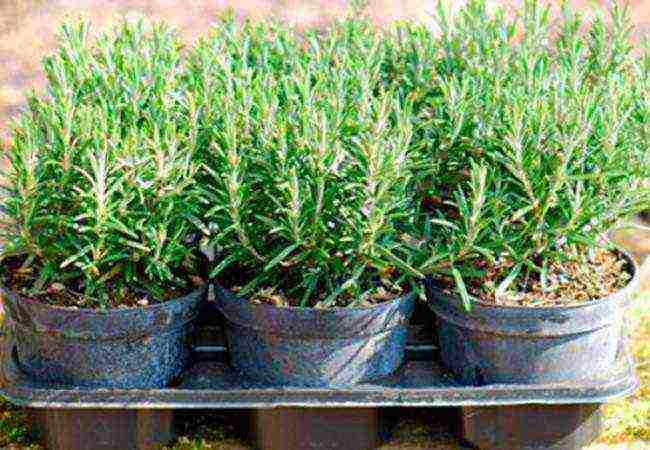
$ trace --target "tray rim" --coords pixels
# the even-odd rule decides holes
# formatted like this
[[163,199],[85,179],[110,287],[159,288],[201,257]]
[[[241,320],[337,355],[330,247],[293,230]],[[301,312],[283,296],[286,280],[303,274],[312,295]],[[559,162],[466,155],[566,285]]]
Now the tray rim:
[[[211,389],[186,389],[170,388],[145,390],[70,388],[49,390],[16,384],[8,374],[13,370],[18,370],[12,356],[14,344],[7,335],[1,342],[0,381],[0,396],[19,406],[38,409],[142,409],[146,410],[175,409],[263,409],[286,408],[342,408],[395,407],[453,407],[476,406],[509,406],[529,404],[556,405],[603,403],[632,394],[640,387],[632,357],[627,345],[622,344],[622,376],[607,382],[585,384],[572,387],[560,384],[531,385],[497,384],[482,386],[463,386],[449,387],[439,386],[410,388],[402,387],[371,388],[367,385],[333,388],[302,388],[280,387],[248,388],[227,390]],[[183,400],[129,401],[128,396],[139,396],[143,398],[150,396],[174,396]],[[416,345],[417,349],[422,350],[422,345]]]

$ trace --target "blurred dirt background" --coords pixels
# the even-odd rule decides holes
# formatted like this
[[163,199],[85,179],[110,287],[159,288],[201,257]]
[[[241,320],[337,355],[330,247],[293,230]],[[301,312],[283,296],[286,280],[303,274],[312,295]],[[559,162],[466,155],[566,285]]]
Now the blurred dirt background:
[[[53,47],[59,22],[65,15],[82,15],[91,19],[96,29],[108,26],[123,16],[142,14],[154,19],[163,19],[174,25],[190,43],[206,29],[220,10],[231,6],[239,14],[259,17],[272,14],[292,23],[303,25],[327,21],[333,16],[345,14],[349,7],[349,0],[105,0],[0,0],[0,135],[6,138],[7,120],[19,111],[23,103],[25,89],[40,88],[43,82],[40,66],[41,59]],[[431,23],[431,13],[437,0],[367,0],[367,11],[379,23],[401,18],[410,18]],[[637,38],[650,32],[650,0],[629,0],[635,24]],[[571,4],[588,15],[592,13],[595,5],[607,6],[614,0],[569,0]],[[489,0],[494,4],[516,9],[523,0]],[[462,5],[463,0],[450,0],[455,7]],[[551,1],[555,8],[561,2]]]
[[[88,17],[96,30],[115,23],[125,16],[144,15],[155,20],[164,20],[177,27],[189,45],[206,29],[223,8],[232,7],[238,14],[256,17],[274,15],[299,26],[326,22],[333,17],[345,14],[350,4],[345,0],[51,0],[0,0],[0,143],[7,139],[10,120],[19,113],[24,104],[24,96],[28,89],[43,89],[43,77],[40,67],[41,59],[53,48],[59,23],[67,15]],[[610,404],[606,408],[606,427],[603,437],[589,450],[616,449],[650,449],[650,306],[650,271],[646,267],[644,278],[645,288],[633,310],[635,329],[634,348],[643,388],[631,399]],[[391,441],[384,446],[383,450],[438,449],[466,449],[452,437],[441,422],[423,415],[412,415],[400,421]],[[190,422],[173,447],[177,449],[248,449],[231,434],[227,423],[203,415]],[[431,16],[436,0],[368,0],[367,11],[375,21],[384,23],[397,19],[408,18],[434,25]],[[27,438],[9,438],[10,433],[24,435],[25,427],[20,412],[0,401],[0,448],[39,448],[29,445]],[[636,228],[618,232],[617,240],[626,245],[639,256],[650,251],[650,230]],[[636,27],[634,40],[650,35],[650,0],[628,0]],[[570,4],[588,15],[593,14],[595,6],[609,6],[613,0],[569,0]],[[494,5],[503,5],[515,11],[523,0],[491,0]],[[455,7],[462,5],[462,0],[450,0]],[[556,11],[560,2],[555,0],[552,4]]]

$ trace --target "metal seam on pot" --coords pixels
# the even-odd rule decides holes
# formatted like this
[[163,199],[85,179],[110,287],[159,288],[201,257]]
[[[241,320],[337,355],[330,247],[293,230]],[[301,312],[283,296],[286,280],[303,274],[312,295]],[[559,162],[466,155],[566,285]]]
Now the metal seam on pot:
[[[611,325],[612,320],[603,321],[601,325],[585,325],[580,328],[575,328],[570,331],[559,331],[556,329],[550,329],[546,332],[534,331],[524,329],[515,331],[504,331],[498,328],[506,325],[512,328],[512,322],[515,318],[504,317],[490,325],[457,312],[455,306],[450,306],[458,301],[456,297],[445,295],[439,295],[437,291],[434,295],[440,299],[440,302],[431,302],[430,305],[435,314],[441,318],[462,328],[479,332],[505,336],[528,336],[532,338],[544,337],[563,336],[578,335],[605,328]],[[500,307],[495,305],[487,307],[494,310]],[[538,309],[530,307],[531,312]],[[615,301],[625,301],[620,298]],[[444,305],[445,301],[449,305]]]
[[298,307],[290,306],[284,307],[271,305],[263,303],[253,303],[246,299],[241,297],[234,292],[219,285],[218,283],[214,282],[213,286],[215,289],[215,298],[221,297],[230,300],[237,301],[252,305],[256,307],[261,307],[271,309],[281,309],[295,312],[318,311],[332,312],[333,311],[343,311],[347,312],[360,311],[365,311],[373,309],[377,309],[397,301],[397,300],[409,297],[414,297],[415,302],[414,292],[410,291],[399,297],[367,307],[330,307],[322,309],[311,307]]
[[99,316],[117,313],[118,311],[121,317],[127,317],[133,315],[140,315],[144,309],[148,312],[154,312],[159,309],[164,310],[171,303],[182,303],[185,299],[206,294],[206,288],[202,287],[175,299],[158,303],[151,305],[126,308],[113,308],[105,310],[97,309],[80,309],[50,305],[25,297],[20,294],[16,293],[0,284],[0,297],[4,296],[21,297],[21,302],[26,303],[39,308],[49,308],[67,312],[75,312],[88,313]]
[[[250,303],[247,299],[243,299],[231,292],[215,284],[216,303],[228,304],[229,301],[238,302],[245,307],[254,309],[263,308],[268,311],[279,310],[286,310],[287,314],[318,311],[312,308],[295,308],[289,307],[285,308],[262,304],[260,305]],[[262,334],[287,337],[294,337],[298,338],[309,337],[317,339],[326,339],[332,336],[329,334],[323,335],[304,330],[296,333],[288,332],[284,330],[280,331],[272,331],[268,328],[254,326],[234,320],[223,307],[218,308],[226,321],[242,329],[250,329]],[[398,298],[366,308],[332,308],[323,310],[326,314],[335,311],[344,312],[375,311],[378,316],[385,313],[384,309],[389,310],[397,305],[398,300],[408,298],[414,299],[413,291],[407,294]],[[401,316],[397,308],[390,313],[394,316],[398,316],[397,321],[390,327],[382,326],[383,329],[394,329],[408,325],[408,320]],[[345,332],[338,330],[336,336],[343,337],[369,337],[374,335],[365,333],[364,330]]]
[[[320,335],[314,334],[310,335],[300,334],[293,334],[279,333],[261,328],[245,326],[231,321],[226,317],[226,320],[235,328],[239,328],[245,330],[252,330],[265,335],[269,335],[287,337],[293,337],[302,340],[331,340],[331,335]],[[342,338],[367,338],[387,333],[395,329],[409,325],[409,320],[400,321],[400,322],[394,326],[385,328],[380,332],[365,334],[339,334],[338,336]]]
[[[5,293],[5,307],[8,318],[13,318],[24,327],[40,333],[71,339],[93,341],[105,341],[118,340],[124,336],[132,336],[137,334],[150,335],[152,330],[166,329],[172,324],[182,320],[184,325],[196,320],[200,312],[192,305],[205,299],[206,288],[202,287],[184,296],[155,305],[125,309],[115,308],[103,311],[63,308],[40,303],[4,289],[0,285],[0,293]],[[107,333],[97,332],[98,326]],[[80,330],[74,334],[68,330]]]
[[96,336],[84,335],[79,335],[72,333],[68,333],[56,331],[49,331],[41,329],[34,329],[13,321],[11,322],[12,326],[20,329],[23,331],[29,331],[43,334],[47,334],[49,338],[57,338],[69,340],[101,342],[118,341],[135,340],[154,335],[161,335],[170,334],[181,331],[194,321],[197,316],[195,316],[179,325],[172,328],[161,328],[157,333],[125,333],[117,335]]
[[538,339],[536,338],[553,338],[559,336],[568,336],[584,334],[597,330],[611,326],[612,325],[608,323],[598,327],[591,328],[585,331],[569,332],[537,333],[539,332],[523,332],[519,333],[511,332],[505,332],[497,330],[487,330],[483,327],[466,323],[462,323],[456,319],[457,315],[449,315],[441,313],[439,309],[434,309],[435,313],[444,320],[458,327],[474,331],[485,334],[493,335],[527,337]]
[[[309,334],[297,333],[275,332],[271,330],[239,323],[230,319],[226,314],[222,312],[227,322],[235,327],[243,329],[252,330],[267,335],[272,335],[286,337],[322,339],[331,339],[331,335],[325,334]],[[357,337],[361,338],[374,336],[378,333],[342,333],[337,336],[344,337]],[[396,328],[403,327],[409,324],[409,320],[401,320],[393,326],[384,328],[387,332]]]

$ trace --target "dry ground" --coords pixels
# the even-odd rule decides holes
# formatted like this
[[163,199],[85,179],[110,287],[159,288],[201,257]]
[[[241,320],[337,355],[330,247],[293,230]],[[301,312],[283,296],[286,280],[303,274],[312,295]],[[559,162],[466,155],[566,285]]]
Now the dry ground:
[[[43,81],[40,65],[41,58],[54,46],[57,25],[65,15],[82,15],[88,17],[97,29],[107,26],[126,15],[143,14],[154,19],[163,19],[174,25],[190,43],[207,28],[219,11],[226,7],[233,7],[238,14],[257,16],[274,14],[299,25],[327,21],[331,16],[345,14],[348,2],[344,0],[75,0],[0,0],[0,143],[7,135],[8,121],[22,109],[26,89],[42,89]],[[636,449],[650,449],[650,306],[650,266],[645,273],[646,289],[634,308],[635,333],[634,346],[639,371],[642,381],[642,388],[633,398],[608,405],[605,431],[599,444],[592,446],[589,450],[601,450],[605,448]],[[440,424],[431,421],[426,417],[408,417],[399,423],[392,441],[383,446],[382,450],[431,449],[457,449],[462,448]],[[190,421],[173,449],[195,450],[211,448],[236,450],[248,448],[244,443],[237,441],[227,424],[206,416]],[[430,23],[434,0],[370,0],[368,10],[375,20],[383,22],[406,17]],[[29,430],[20,411],[0,402],[0,448],[30,448]],[[636,40],[650,33],[650,0],[630,0],[633,18],[637,26]],[[650,251],[650,232],[621,233],[618,238],[640,251]],[[570,0],[571,5],[590,14],[592,4],[608,5],[612,0]],[[506,4],[515,9],[523,0],[491,0],[495,4]],[[461,4],[463,0],[452,0],[455,5]]]

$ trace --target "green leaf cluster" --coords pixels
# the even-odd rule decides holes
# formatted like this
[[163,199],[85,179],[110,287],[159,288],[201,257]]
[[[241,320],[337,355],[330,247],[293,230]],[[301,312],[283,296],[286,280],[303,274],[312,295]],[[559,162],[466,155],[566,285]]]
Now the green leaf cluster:
[[[649,127],[650,121],[648,47],[634,50],[631,43],[632,27],[627,6],[614,5],[607,18],[599,9],[592,20],[586,20],[564,3],[560,20],[552,22],[549,8],[536,0],[527,0],[513,18],[500,9],[490,14],[485,0],[471,0],[454,16],[441,5],[437,12],[440,36],[422,28],[404,34],[402,48],[406,48],[397,76],[409,80],[401,97],[415,96],[419,102],[416,138],[412,145],[422,166],[436,167],[432,174],[418,173],[421,202],[420,234],[437,237],[419,250],[418,261],[449,253],[465,259],[452,263],[464,277],[477,277],[480,284],[488,271],[500,273],[499,285],[482,286],[496,293],[510,288],[525,289],[524,280],[531,276],[544,279],[548,262],[568,257],[581,257],[603,242],[604,234],[620,220],[649,207],[650,198],[647,181],[650,177]],[[436,198],[441,207],[427,207],[427,199]],[[422,272],[431,272],[425,261]],[[462,295],[463,284],[456,283]]]
[[174,288],[186,289],[189,275],[196,271],[196,259],[191,245],[195,230],[187,218],[195,204],[193,186],[197,165],[192,157],[191,129],[183,128],[188,106],[182,83],[183,67],[180,42],[176,34],[162,24],[148,24],[144,21],[124,22],[114,31],[94,38],[87,23],[70,21],[64,24],[58,50],[43,61],[48,90],[42,96],[32,92],[28,99],[28,109],[13,128],[13,140],[6,154],[10,162],[3,175],[4,190],[1,235],[4,245],[3,257],[22,257],[21,271],[32,274],[33,281],[29,294],[36,295],[48,289],[52,283],[63,283],[87,298],[87,306],[107,305],[111,296],[118,298],[126,290],[142,289],[157,299],[165,299]]
[[405,260],[399,223],[410,221],[413,170],[409,149],[412,131],[410,104],[402,104],[384,77],[387,44],[385,32],[363,20],[346,20],[324,30],[309,30],[301,34],[281,24],[272,22],[239,24],[231,17],[226,17],[190,52],[189,91],[197,103],[197,156],[205,170],[198,185],[205,209],[205,247],[215,260],[211,275],[239,284],[241,296],[265,289],[274,289],[296,306],[356,305],[381,286],[399,291],[420,273]]
[[[264,292],[293,306],[360,306],[417,290],[423,276],[445,277],[468,305],[477,288],[499,295],[510,289],[524,289],[530,276],[544,279],[549,262],[581,255],[602,244],[604,234],[621,219],[650,207],[649,96],[650,46],[632,48],[629,9],[620,5],[587,21],[565,5],[560,20],[552,22],[549,10],[536,0],[527,0],[514,18],[501,10],[490,12],[484,0],[471,0],[453,15],[439,3],[436,30],[405,21],[382,29],[359,15],[301,32],[279,21],[241,21],[227,13],[193,47],[183,50],[177,36],[165,26],[126,22],[113,32],[93,41],[87,23],[65,23],[58,52],[46,59],[47,93],[30,95],[28,109],[15,125],[5,173],[1,234],[5,257],[22,256],[22,270],[33,274],[32,292],[39,293],[58,282],[102,303],[126,289],[142,289],[162,301],[168,292],[187,288],[193,275],[210,276],[246,296]],[[203,258],[209,260],[209,274],[199,270]]]

